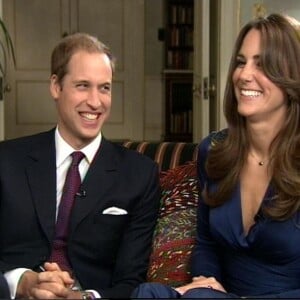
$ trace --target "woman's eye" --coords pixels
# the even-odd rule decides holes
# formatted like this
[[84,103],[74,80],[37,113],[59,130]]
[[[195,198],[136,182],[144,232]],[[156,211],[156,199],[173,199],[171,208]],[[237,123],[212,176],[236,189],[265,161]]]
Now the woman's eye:
[[261,63],[262,62],[258,61],[257,60],[256,65],[258,68],[261,68]]
[[236,62],[236,67],[243,67],[245,65],[245,61],[240,59],[237,59]]

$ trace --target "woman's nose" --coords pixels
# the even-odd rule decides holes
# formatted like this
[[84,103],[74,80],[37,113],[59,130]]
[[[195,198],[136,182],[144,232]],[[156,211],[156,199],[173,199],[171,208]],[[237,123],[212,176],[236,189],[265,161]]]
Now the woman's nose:
[[244,81],[251,81],[253,79],[254,73],[254,69],[251,65],[245,64],[240,73],[240,79]]

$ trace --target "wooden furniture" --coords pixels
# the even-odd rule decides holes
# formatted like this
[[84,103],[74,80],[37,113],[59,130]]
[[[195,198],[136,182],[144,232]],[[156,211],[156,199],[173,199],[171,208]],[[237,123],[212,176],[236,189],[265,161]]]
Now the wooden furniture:
[[165,88],[165,132],[164,141],[178,141],[191,142],[193,134],[193,95],[192,91],[193,77],[193,49],[194,19],[194,0],[165,0],[166,15],[165,22],[165,68],[164,72]]
[[193,101],[192,88],[193,76],[192,72],[188,72],[184,73],[180,72],[172,72],[168,73],[165,73],[166,111],[166,116],[165,141],[173,141],[190,142],[192,141],[193,125]]

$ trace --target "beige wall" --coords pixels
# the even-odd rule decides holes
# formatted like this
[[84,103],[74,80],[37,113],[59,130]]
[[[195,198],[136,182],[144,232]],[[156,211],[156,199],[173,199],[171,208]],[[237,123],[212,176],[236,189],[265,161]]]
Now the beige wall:
[[262,1],[254,0],[240,0],[241,20],[240,18],[241,25],[242,25],[252,18],[256,13],[257,15],[257,10],[261,10],[266,12],[267,14],[275,12],[280,13],[284,13],[296,18],[300,20],[300,0],[260,0]]
[[162,71],[164,63],[164,43],[158,40],[158,29],[164,27],[163,20],[163,0],[146,0],[145,3],[145,100],[145,126],[144,139],[149,141],[160,140],[164,130],[164,95],[163,88]]

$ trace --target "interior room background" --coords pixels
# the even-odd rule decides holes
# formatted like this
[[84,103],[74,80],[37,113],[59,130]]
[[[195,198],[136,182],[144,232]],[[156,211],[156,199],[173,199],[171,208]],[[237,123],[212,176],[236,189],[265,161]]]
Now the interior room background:
[[[50,55],[53,47],[62,36],[78,31],[84,31],[95,35],[110,46],[117,59],[117,67],[113,84],[113,102],[111,118],[103,129],[104,135],[113,140],[184,141],[198,141],[211,130],[219,129],[226,126],[222,111],[222,97],[224,89],[228,64],[234,40],[240,27],[251,18],[258,15],[273,12],[283,12],[300,19],[300,2],[296,0],[268,0],[262,1],[244,0],[64,0],[0,0],[0,13],[11,35],[16,55],[16,67],[8,60],[7,75],[3,86],[4,94],[0,102],[0,139],[7,139],[34,133],[52,128],[56,122],[55,105],[48,92]],[[189,41],[188,45],[183,44],[181,48],[190,47],[191,60],[184,68],[168,64],[168,55],[167,48],[170,43],[170,22],[173,26],[193,28],[191,30],[173,29],[173,33],[180,33],[180,38]],[[179,24],[191,21],[185,16],[188,11],[184,7],[191,2],[192,8],[192,24]],[[178,25],[170,16],[173,12],[182,16]],[[170,104],[170,97],[175,97],[175,102]]]

